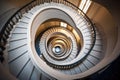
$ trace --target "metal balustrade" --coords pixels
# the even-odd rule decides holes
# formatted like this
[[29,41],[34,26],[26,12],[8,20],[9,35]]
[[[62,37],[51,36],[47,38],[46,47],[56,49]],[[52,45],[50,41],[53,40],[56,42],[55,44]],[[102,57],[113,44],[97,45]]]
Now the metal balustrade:
[[[77,12],[77,14],[76,16],[82,15],[82,19],[83,17],[87,22],[87,24],[83,23],[83,25],[79,26],[79,30],[83,30],[82,33],[84,30],[84,33],[91,33],[89,34],[91,35],[87,34],[83,36],[89,36],[91,40],[86,40],[87,38],[85,40],[92,43],[89,43],[85,45],[91,48],[85,48],[86,50],[86,52],[84,52],[85,57],[81,59],[79,59],[69,64],[59,64],[61,63],[55,64],[51,62],[45,58],[47,56],[42,55],[43,61],[45,61],[49,66],[54,68],[58,70],[63,70],[64,73],[69,74],[76,74],[81,73],[87,70],[89,70],[89,68],[96,65],[97,63],[97,61],[95,62],[90,61],[90,58],[93,58],[99,62],[99,57],[93,56],[95,55],[90,54],[92,50],[97,52],[97,50],[93,50],[96,44],[95,45],[96,39],[96,33],[95,26],[87,16],[86,14],[73,4],[66,0],[34,0],[32,1],[18,10],[7,22],[0,33],[1,34],[0,37],[0,59],[2,63],[4,60],[4,56],[3,58],[4,52],[3,52],[5,49],[5,45],[7,44],[7,40],[10,36],[12,31],[12,35],[13,35],[9,42],[10,42],[10,46],[8,52],[10,54],[9,57],[9,62],[8,60],[9,65],[13,65],[13,62],[16,63],[18,62],[15,60],[19,59],[19,62],[21,57],[21,56],[29,54],[27,48],[25,51],[25,49],[27,45],[26,41],[27,37],[26,38],[27,33],[27,31],[26,33],[28,23],[31,18],[28,15],[34,15],[34,11],[38,10],[36,9],[38,8],[33,8],[38,5],[45,4],[42,6],[48,5],[45,3],[55,3],[62,4],[69,7],[73,9]],[[11,67],[10,68],[13,73],[17,78],[21,78],[21,74],[24,70],[26,66],[28,66],[31,60],[30,58],[26,60],[25,60],[24,64],[22,64],[23,68],[18,70],[20,71],[16,71],[10,66]],[[32,78],[32,72],[33,74],[35,69],[36,69],[34,65],[33,65],[29,79]],[[18,55],[13,53],[13,51],[18,51],[20,50],[22,52]],[[78,25],[84,21],[79,21],[79,19],[75,21],[78,21],[79,23]],[[70,69],[71,69],[71,72],[69,73],[66,72]],[[24,48],[24,50],[23,51],[19,48]],[[91,66],[86,65],[88,62]],[[87,26],[84,29],[84,27],[86,24]],[[89,28],[89,30],[86,30],[86,28]],[[18,40],[21,43],[17,43]],[[79,66],[80,63],[83,66]],[[15,28],[15,29],[13,32],[12,30]],[[86,62],[81,62],[84,61],[85,61],[86,58]],[[26,15],[26,13],[27,13],[29,14]],[[39,74],[43,75],[42,73]],[[20,29],[21,31],[21,32],[19,31]],[[15,25],[16,27],[13,26]],[[13,54],[14,56],[11,55]],[[75,44],[74,42],[73,44]],[[11,47],[12,46],[14,47]],[[87,57],[88,56],[90,57]],[[67,71],[64,71],[65,70]]]
[[[81,13],[79,14],[82,15],[89,23],[90,21],[91,27],[92,32],[93,30],[93,43],[91,48],[88,53],[90,53],[95,43],[96,36],[95,27],[95,26],[87,16],[86,14],[73,4],[70,2],[66,0],[34,0],[32,1],[18,10],[13,16],[10,17],[12,18],[10,18],[2,29],[0,33],[1,34],[0,37],[0,42],[1,44],[0,45],[3,47],[4,47],[6,43],[9,36],[11,29],[12,31],[13,25],[15,25],[19,20],[20,18],[21,20],[21,16],[22,17],[24,13],[26,13],[31,9],[37,5],[39,5],[45,3],[49,3],[53,2],[57,3],[61,3],[65,5],[69,6],[75,10],[79,12],[77,13]],[[3,48],[2,50],[3,53]],[[25,23],[24,21],[23,23]]]

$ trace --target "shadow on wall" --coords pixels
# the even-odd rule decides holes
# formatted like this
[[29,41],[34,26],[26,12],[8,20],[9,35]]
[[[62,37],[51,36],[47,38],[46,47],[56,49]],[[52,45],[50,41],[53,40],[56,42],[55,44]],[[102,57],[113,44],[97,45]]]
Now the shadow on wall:
[[17,9],[30,2],[31,1],[33,0],[1,0],[0,3],[0,15],[9,10],[13,8],[16,8]]
[[107,69],[100,74],[96,74],[89,78],[88,80],[120,80],[120,55]]
[[[111,54],[112,54],[113,51],[116,45],[118,38],[118,28],[117,23],[116,23],[114,18],[112,14],[103,6],[95,2],[93,2],[87,13],[88,17],[92,20],[93,20],[93,23],[98,24],[97,26],[96,27],[102,32],[100,33],[102,33],[106,34],[102,36],[105,37],[106,37],[107,40],[105,41],[107,45],[106,47],[107,47],[106,51],[105,54],[106,52],[106,57],[107,57]],[[101,25],[99,26],[98,26],[99,25]]]

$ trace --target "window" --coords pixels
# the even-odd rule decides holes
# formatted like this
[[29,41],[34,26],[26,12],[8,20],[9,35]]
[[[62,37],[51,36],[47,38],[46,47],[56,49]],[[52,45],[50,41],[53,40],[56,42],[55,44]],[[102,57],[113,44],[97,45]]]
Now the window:
[[91,0],[81,0],[81,2],[79,7],[84,13],[88,13],[87,12],[92,2]]
[[61,22],[60,25],[61,26],[66,28],[67,26],[67,24],[63,22]]

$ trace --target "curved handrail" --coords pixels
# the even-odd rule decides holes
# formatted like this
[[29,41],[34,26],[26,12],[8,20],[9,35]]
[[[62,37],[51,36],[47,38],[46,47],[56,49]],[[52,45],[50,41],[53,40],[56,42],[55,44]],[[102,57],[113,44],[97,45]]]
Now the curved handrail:
[[[38,0],[33,0],[33,1],[30,2],[21,8],[17,11],[16,10],[15,14],[12,15],[10,19],[6,22],[5,26],[3,27],[1,32],[0,33],[1,34],[3,35],[0,35],[0,36],[2,40],[2,37],[6,39],[8,39],[3,36],[5,31],[8,26],[8,25],[12,23],[14,25],[17,21],[18,23],[18,21],[22,16],[23,13],[22,10],[26,12],[35,6],[41,2]],[[72,3],[66,0],[55,0],[57,1],[53,0],[43,0],[41,1],[42,3],[46,2],[50,2],[48,3],[52,2],[61,3],[71,7],[76,10],[78,10],[79,13],[80,11],[82,15],[87,21],[88,19],[88,23],[89,21],[92,27],[92,29],[91,29],[93,32],[93,36],[94,40],[93,38],[93,43],[89,51],[88,50],[88,54],[91,52],[95,44],[96,38],[96,33],[94,25],[85,13]],[[70,68],[75,66],[81,62],[81,60],[77,62],[78,63],[67,65],[61,65],[63,66],[59,65],[56,65],[52,63],[49,64],[53,66],[51,67],[55,67],[53,65],[57,66],[61,66],[59,67],[63,69],[65,67]],[[13,18],[14,20],[14,18],[17,20],[14,22]],[[17,16],[19,16],[19,18],[15,17]],[[36,1],[35,5],[34,3]]]
[[[60,4],[61,3],[62,3],[68,6],[72,6],[72,8],[76,9],[74,10],[79,10],[82,14],[83,17],[90,23],[92,28],[90,29],[93,31],[93,35],[91,36],[95,39],[93,39],[93,43],[90,49],[85,57],[89,55],[89,54],[92,50],[95,44],[96,39],[96,35],[95,26],[84,12],[72,3],[66,0],[61,1],[63,0],[61,0]],[[65,65],[61,64],[60,65],[58,64],[51,63],[44,58],[44,59],[47,63],[48,64],[52,67],[59,69],[67,69],[72,68],[76,66],[81,63],[81,61],[85,58],[83,58],[79,60],[75,62],[77,63],[71,64],[68,65],[67,63],[66,65],[64,64]],[[60,0],[58,0],[58,1],[59,1]],[[57,1],[56,0],[56,2],[57,2]],[[43,57],[44,57],[44,56],[43,55]]]

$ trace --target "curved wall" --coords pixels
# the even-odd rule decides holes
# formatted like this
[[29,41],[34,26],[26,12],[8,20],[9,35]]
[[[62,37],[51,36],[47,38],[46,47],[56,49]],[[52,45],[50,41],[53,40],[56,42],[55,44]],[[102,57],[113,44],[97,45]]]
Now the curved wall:
[[106,53],[105,51],[106,55],[107,53],[106,58],[110,56],[110,53],[111,55],[116,45],[118,37],[118,28],[116,24],[114,19],[108,10],[101,5],[94,2],[93,3],[89,10],[87,14],[90,19],[93,20],[93,24],[94,22],[96,26],[100,31],[104,40],[104,42],[107,46],[106,47]]

